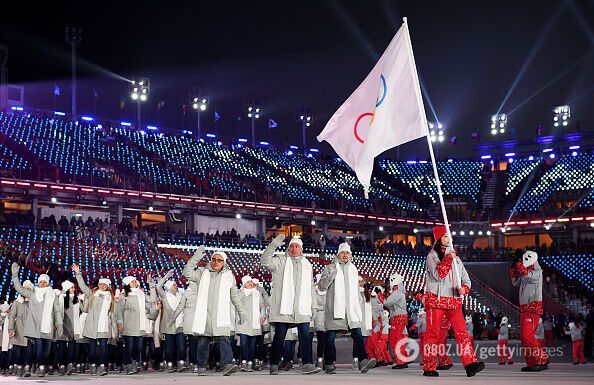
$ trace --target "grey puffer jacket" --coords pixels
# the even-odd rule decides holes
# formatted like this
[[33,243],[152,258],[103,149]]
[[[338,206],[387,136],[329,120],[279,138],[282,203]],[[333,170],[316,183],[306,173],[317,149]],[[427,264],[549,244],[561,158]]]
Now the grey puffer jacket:
[[389,311],[391,317],[398,315],[406,315],[407,313],[405,292],[406,290],[403,283],[398,286],[398,290],[392,291],[388,298],[384,301],[384,305]]
[[[439,269],[441,262],[438,255],[435,250],[431,250],[427,257],[426,264],[426,272],[425,276],[426,280],[425,286],[426,300],[425,306],[429,306],[429,298],[433,297],[437,297],[439,307],[442,301],[447,301],[448,298],[462,298],[458,292],[457,287],[457,282],[454,271],[454,262],[460,277],[461,285],[471,288],[471,282],[464,265],[458,257],[453,258],[452,265],[448,273],[442,277]],[[440,299],[444,296],[444,300]]]
[[[276,249],[282,245],[282,242],[277,242],[273,240],[270,244],[264,251],[261,257],[261,264],[272,273],[272,284],[274,289],[271,293],[271,302],[269,320],[270,324],[279,323],[286,323],[290,324],[309,323],[312,319],[313,314],[299,314],[299,303],[301,295],[301,286],[302,266],[301,261],[305,256],[293,257],[289,256],[288,251],[283,255],[275,256]],[[281,315],[280,310],[282,298],[284,271],[286,263],[293,263],[293,275],[292,280],[295,292],[294,298],[293,315]],[[312,273],[307,279],[312,282],[311,286],[312,296],[314,291],[313,282],[313,268]],[[313,299],[309,304],[305,304],[311,313]]]
[[16,300],[12,303],[9,315],[8,324],[9,330],[14,330],[14,336],[10,338],[12,345],[21,346],[27,346],[27,339],[24,334],[25,325],[25,321],[27,317],[28,309],[28,300],[21,296]]
[[[167,291],[162,287],[165,283],[166,278],[162,277],[157,283],[156,289],[162,304],[162,318],[160,324],[160,333],[165,334],[174,335],[183,332],[183,325],[176,328],[176,321],[177,317],[173,318],[176,309],[172,308],[167,298]],[[182,293],[180,293],[179,295],[181,304]]]
[[[210,282],[208,292],[208,298],[206,324],[203,336],[231,336],[231,323],[227,326],[218,326],[217,318],[218,308],[220,301],[219,297],[220,285],[230,272],[229,268],[225,266],[218,272],[213,269],[209,262],[207,266],[196,269],[199,259],[195,256],[190,258],[183,271],[184,278],[195,283],[199,291],[202,275],[205,270],[209,272],[210,276]],[[242,320],[245,316],[234,276],[232,276],[232,284],[229,293],[221,293],[221,295],[230,295],[230,301],[235,308]],[[195,311],[203,311],[206,309],[195,309]],[[230,308],[226,311],[230,312]]]
[[[324,319],[324,327],[326,331],[335,330],[347,330],[361,328],[363,317],[359,320],[351,320],[349,310],[351,306],[361,309],[360,306],[358,292],[358,270],[355,282],[350,282],[346,269],[350,265],[354,266],[351,261],[345,263],[336,257],[332,264],[326,266],[318,283],[318,288],[326,292],[326,299]],[[345,318],[335,318],[334,312],[335,294],[335,279],[337,271],[337,263],[343,268],[344,283],[345,301],[346,306],[345,313]],[[357,287],[357,298],[350,298],[350,289],[353,285]]]
[[120,300],[117,304],[116,309],[116,321],[118,325],[123,325],[123,331],[121,332],[121,336],[132,336],[137,337],[144,336],[149,325],[146,321],[144,327],[145,328],[141,329],[140,317],[142,312],[148,321],[149,317],[154,310],[155,304],[157,299],[154,287],[151,287],[149,296],[145,294],[144,308],[139,308],[139,303],[137,297],[134,295],[126,295],[122,293]]
[[[523,276],[520,275],[512,280],[512,286],[519,286],[519,300],[521,307],[521,311],[524,309],[529,309],[530,306],[534,306],[542,303],[542,283],[543,279],[542,270],[537,260],[534,264],[534,269],[528,269],[527,275]],[[538,312],[542,313],[542,309],[533,309]]]
[[509,338],[509,329],[507,324],[502,324],[500,327],[499,333],[498,340],[508,340]]
[[320,291],[316,288],[314,291],[312,298],[312,304],[313,318],[314,328],[316,332],[320,331],[323,332],[325,331],[324,322],[325,312],[326,292],[322,292],[320,295]]
[[[74,341],[74,325],[75,311],[78,310],[78,314],[75,315],[80,316],[80,303],[77,302],[78,307],[73,304],[74,297],[76,299],[76,294],[65,293],[59,296],[58,299],[58,303],[60,308],[60,312],[63,312],[63,332],[61,336],[57,336],[58,341]],[[68,300],[69,302],[69,306],[66,310],[64,302],[66,296],[69,296]]]
[[183,333],[187,335],[194,335],[192,329],[195,312],[197,292],[197,287],[195,282],[189,282],[187,289],[184,292],[180,301],[171,318],[173,321],[183,312],[184,318],[183,329]]
[[52,328],[52,332],[48,333],[43,333],[41,332],[44,301],[37,301],[34,289],[24,288],[20,282],[18,276],[13,276],[13,284],[16,291],[25,298],[29,300],[29,306],[25,322],[24,335],[27,337],[35,339],[36,338],[48,339],[52,340],[54,338],[55,330],[62,328],[62,319],[58,301],[58,296],[55,296],[51,313],[52,318],[51,322]]
[[[81,311],[87,313],[82,332],[83,337],[94,339],[111,338],[117,329],[115,319],[114,309],[116,309],[115,300],[111,296],[107,300],[107,296],[99,295],[95,296],[97,289],[91,290],[86,284],[81,274],[80,273],[75,275],[78,285],[85,297],[81,306]],[[110,301],[110,309],[108,312],[109,319],[107,323],[108,325],[108,332],[99,332],[99,323],[101,311],[103,305],[103,301]]]

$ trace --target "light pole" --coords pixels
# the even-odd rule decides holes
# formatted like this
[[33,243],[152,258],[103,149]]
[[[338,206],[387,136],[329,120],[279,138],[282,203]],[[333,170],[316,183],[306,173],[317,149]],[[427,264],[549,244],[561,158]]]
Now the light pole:
[[141,103],[147,101],[150,94],[150,79],[146,78],[139,78],[131,81],[131,99],[137,102],[137,129],[141,130]]
[[569,125],[570,115],[571,109],[570,111],[570,106],[566,105],[562,105],[564,106],[558,106],[553,109],[553,123],[554,127],[559,127],[559,125],[563,125],[561,126],[566,127]]
[[299,107],[296,112],[296,120],[301,123],[302,133],[303,151],[306,152],[306,128],[311,126],[313,119],[309,108],[303,107]]
[[255,121],[262,116],[262,109],[260,101],[254,98],[248,98],[246,102],[246,110],[248,118],[251,120],[251,140],[252,146],[256,146],[255,131]]
[[197,111],[197,136],[199,140],[201,137],[201,112],[205,111],[208,105],[209,99],[206,91],[196,88],[190,88],[190,102],[193,109]]
[[82,29],[74,27],[65,27],[65,39],[66,43],[71,45],[71,56],[72,78],[72,82],[71,86],[72,90],[71,113],[74,119],[76,119],[77,113],[77,93],[76,70],[76,46],[82,42]]
[[494,114],[490,116],[490,120],[491,124],[490,126],[491,130],[491,134],[495,136],[499,134],[504,134],[507,128],[508,123],[507,118],[507,114],[503,113],[498,113],[500,114]]
[[443,123],[438,122],[428,122],[428,126],[430,131],[430,136],[431,142],[435,143],[436,158],[438,158],[439,143],[441,143],[445,140]]

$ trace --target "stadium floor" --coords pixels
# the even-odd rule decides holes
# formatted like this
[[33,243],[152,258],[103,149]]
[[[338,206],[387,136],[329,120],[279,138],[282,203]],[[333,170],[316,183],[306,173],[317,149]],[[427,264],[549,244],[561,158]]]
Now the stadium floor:
[[[198,378],[195,374],[188,373],[180,374],[173,374],[157,372],[142,373],[132,376],[121,374],[110,374],[105,377],[92,377],[88,375],[79,375],[64,377],[54,375],[41,378],[18,379],[14,377],[0,377],[0,384],[31,382],[36,383],[70,384],[91,382],[95,384],[125,385],[130,384],[163,384],[171,381],[177,385],[201,383],[202,384],[224,384],[261,385],[268,382],[275,384],[323,384],[327,383],[370,384],[382,384],[400,382],[404,384],[424,384],[437,383],[452,384],[467,381],[478,381],[482,384],[493,384],[502,385],[502,381],[532,385],[564,384],[562,385],[594,383],[594,363],[574,366],[571,362],[571,344],[559,345],[561,353],[569,351],[569,357],[564,354],[551,358],[550,370],[538,373],[521,373],[520,369],[524,364],[523,360],[516,359],[514,365],[497,366],[497,357],[488,357],[486,368],[474,378],[467,378],[458,358],[453,356],[454,367],[447,371],[442,371],[439,378],[431,378],[423,377],[420,365],[416,363],[410,365],[408,369],[394,370],[389,367],[376,368],[363,375],[354,372],[348,363],[351,345],[349,340],[337,341],[338,360],[344,364],[337,364],[337,374],[329,376],[323,373],[306,376],[300,374],[299,369],[294,369],[288,372],[282,372],[277,376],[271,377],[268,372],[236,373],[229,377],[224,377],[219,373],[210,372],[207,376]],[[486,349],[496,346],[494,341],[484,341],[478,346]],[[517,341],[512,341],[511,347],[517,346]]]

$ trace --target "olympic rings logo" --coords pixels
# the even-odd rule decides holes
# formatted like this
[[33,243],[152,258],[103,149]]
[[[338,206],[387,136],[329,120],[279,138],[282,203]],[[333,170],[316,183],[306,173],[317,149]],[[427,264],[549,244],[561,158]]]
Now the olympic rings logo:
[[[373,112],[367,112],[360,115],[357,119],[354,126],[354,135],[358,142],[363,144],[364,140],[359,136],[358,131],[358,124],[363,118],[367,116],[371,116],[371,121],[370,125],[372,124],[375,115],[375,111]],[[377,109],[384,101],[387,93],[387,87],[385,78],[383,75],[379,75],[382,82],[383,90],[382,96],[376,102],[375,108]]]

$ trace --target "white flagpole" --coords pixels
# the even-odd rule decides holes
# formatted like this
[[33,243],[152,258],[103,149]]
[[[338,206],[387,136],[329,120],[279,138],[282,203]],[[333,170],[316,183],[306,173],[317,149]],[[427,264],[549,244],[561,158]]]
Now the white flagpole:
[[[423,112],[421,118],[426,131],[426,137],[430,153],[433,171],[435,178],[443,219],[447,234],[450,240],[451,247],[453,248],[453,239],[451,233],[443,196],[434,153],[427,121],[425,113],[424,103],[423,101],[415,63],[411,40],[406,17],[404,17],[403,21],[406,28],[406,39],[409,50],[413,68],[415,87],[417,91],[417,98],[420,110]],[[453,264],[456,280],[457,288],[461,288],[460,276],[455,260]]]

